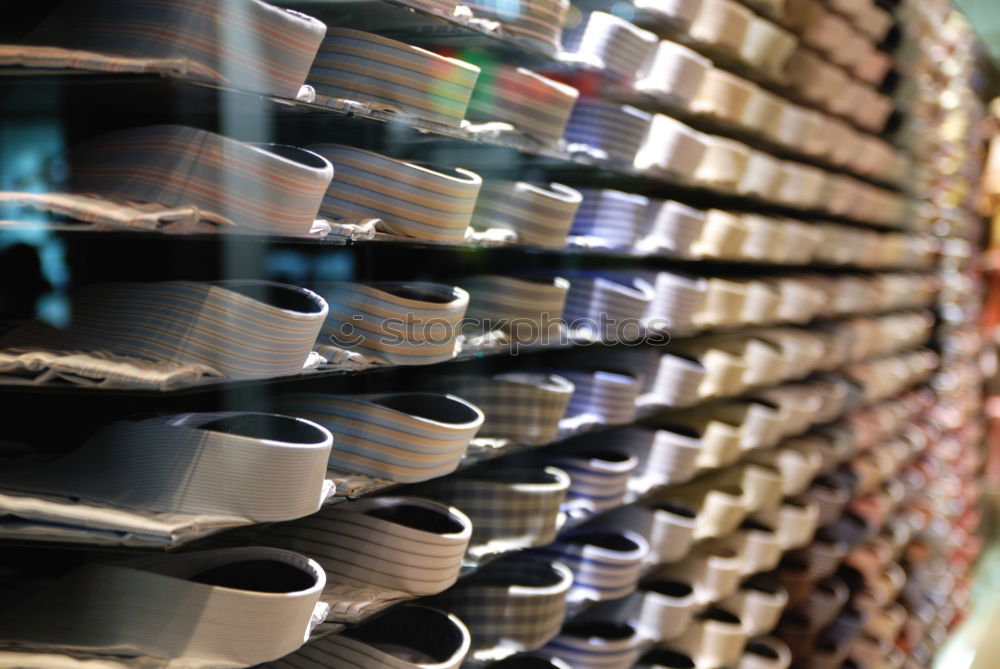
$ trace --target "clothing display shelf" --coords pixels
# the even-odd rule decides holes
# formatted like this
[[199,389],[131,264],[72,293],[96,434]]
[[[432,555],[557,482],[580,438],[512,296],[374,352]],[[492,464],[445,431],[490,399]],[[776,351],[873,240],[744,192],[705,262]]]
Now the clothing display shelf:
[[[640,188],[670,189],[669,197],[701,207],[716,206],[806,220],[820,220],[875,229],[908,231],[913,222],[889,225],[820,210],[797,207],[771,199],[737,192],[732,188],[697,181],[658,169],[639,169],[578,152],[570,153],[563,148],[543,146],[515,132],[476,133],[418,120],[403,119],[391,113],[355,107],[341,109],[262,95],[206,83],[165,78],[158,75],[69,73],[61,74],[9,71],[0,72],[0,89],[6,92],[0,100],[0,113],[17,115],[56,112],[41,92],[55,86],[64,92],[59,107],[88,113],[95,109],[105,109],[109,115],[138,114],[155,119],[175,119],[178,112],[194,126],[202,125],[234,106],[264,118],[274,118],[280,128],[287,128],[299,137],[305,128],[311,129],[305,136],[331,132],[368,137],[387,135],[394,144],[403,137],[414,146],[460,154],[467,151],[475,164],[476,151],[488,149],[510,151],[512,163],[548,171],[553,179],[578,175],[618,183],[624,179]],[[893,187],[808,157],[747,132],[729,127],[715,119],[667,109],[696,129],[738,139],[751,147],[808,167],[815,167],[893,192]],[[416,240],[380,235],[369,243],[411,244]],[[500,167],[495,156],[483,157],[490,172]],[[334,233],[321,243],[350,243]],[[498,242],[471,242],[475,246],[494,246]],[[31,208],[18,208],[30,215]]]
[[[833,224],[870,234],[898,233],[923,240],[928,232],[907,219],[891,225],[752,195],[719,181],[677,176],[661,168],[639,169],[568,148],[564,140],[546,144],[514,131],[411,119],[361,103],[318,104],[157,75],[72,73],[11,69],[0,73],[0,118],[29,118],[34,114],[62,119],[72,137],[128,125],[172,122],[257,138],[258,133],[299,147],[348,137],[347,144],[375,149],[390,147],[409,161],[433,156],[474,156],[499,151],[485,161],[501,172],[507,155],[514,180],[530,172],[570,183],[638,191],[701,208],[785,217],[809,226]],[[831,331],[844,324],[879,317],[920,318],[928,304],[890,304],[881,309],[852,310],[862,278],[907,273],[927,291],[931,252],[918,265],[789,261],[673,256],[669,252],[577,246],[542,248],[485,239],[444,243],[377,234],[316,239],[243,234],[223,235],[90,231],[68,224],[18,221],[0,221],[0,242],[6,232],[48,234],[77,258],[89,256],[90,267],[76,265],[68,282],[72,288],[98,281],[186,279],[275,278],[265,259],[276,252],[305,265],[317,258],[335,259],[352,282],[384,277],[439,280],[477,274],[575,270],[675,272],[732,281],[812,274],[819,281],[850,276],[858,282],[842,301],[801,321],[772,323],[741,306],[729,321],[708,320],[674,333],[662,352],[697,350],[703,342],[718,341],[718,350],[734,358],[747,341],[726,340],[742,333],[760,337],[770,329]],[[628,489],[605,506],[565,506],[554,530],[562,535],[614,523],[615,514],[705,486],[722,487],[746,468],[760,467],[783,481],[778,459],[785,441],[850,424],[925,383],[936,358],[924,348],[931,319],[922,315],[927,330],[893,343],[837,340],[839,365],[820,359],[814,366],[773,362],[714,385],[696,400],[678,406],[637,401],[628,423],[562,420],[553,439],[530,445],[502,439],[475,438],[453,472],[424,482],[445,485],[481,470],[503,471],[531,458],[568,458],[578,438],[600,438],[614,430],[669,423],[675,413],[719,418],[739,413],[749,399],[777,416],[778,396],[795,396],[795,384],[836,379],[854,394],[835,411],[797,422],[772,443],[759,434],[779,435],[778,428],[756,415],[759,444],[744,445],[752,430],[738,421],[738,452],[699,462],[676,481],[639,480],[629,473]],[[257,408],[285,390],[346,394],[406,386],[424,377],[465,374],[482,376],[512,369],[578,369],[586,359],[615,359],[609,369],[625,364],[625,353],[661,333],[644,332],[634,339],[605,344],[591,331],[582,330],[556,346],[519,345],[514,356],[506,344],[470,346],[446,361],[415,367],[388,365],[360,369],[318,369],[269,379],[217,381],[166,391],[62,387],[0,386],[0,397],[10,398],[15,411],[75,405],[72,416],[100,406],[88,431],[108,416],[123,418],[146,412]],[[411,44],[444,49],[484,49],[505,63],[521,65],[555,77],[587,82],[590,94],[676,119],[700,132],[736,141],[774,158],[848,177],[896,196],[908,197],[910,184],[852,168],[671,100],[643,93],[605,69],[553,55],[498,23],[474,19],[476,15],[408,0],[327,1],[293,0],[276,3],[319,18],[332,27],[366,28]],[[710,59],[721,72],[737,76],[790,103],[840,118],[865,137],[877,137],[844,114],[834,113],[802,95],[773,72],[754,67],[727,51],[691,37],[680,21],[657,25],[658,37],[679,43]],[[137,549],[29,539],[8,540],[0,536],[9,556],[39,554],[57,565],[84,558],[98,562],[160,549]],[[323,506],[377,503],[386,494],[420,496],[419,485],[327,471],[335,486]],[[205,548],[257,543],[273,526],[266,522],[238,527],[169,547],[168,554],[194,554]],[[359,626],[401,606],[395,601],[355,615],[333,614],[311,631],[310,644]],[[467,553],[457,577],[461,585],[498,560],[545,549],[545,545]],[[605,603],[584,595],[568,604],[564,620],[573,624],[609,620]],[[738,525],[691,538],[688,551],[737,540]],[[761,282],[762,288],[747,302],[760,312],[777,313],[778,292]],[[807,490],[827,471],[844,465],[853,455],[843,451],[799,483]],[[909,424],[898,416],[893,432],[890,419],[861,431],[888,441]],[[773,490],[753,513],[773,512],[793,495]],[[722,593],[704,596],[688,613],[701,614],[731,597]],[[777,346],[769,343],[742,355],[778,361]],[[591,482],[583,475],[570,492],[585,499]],[[756,6],[750,9],[785,29],[792,26]],[[911,376],[894,388],[888,378],[905,368]],[[638,657],[658,643],[650,637],[633,649]],[[663,566],[647,562],[639,572],[645,579]],[[763,223],[756,228],[759,247],[768,245]],[[826,60],[816,47],[799,44],[804,53]],[[467,666],[480,666],[490,658],[469,655]],[[741,570],[741,580],[774,569]],[[316,276],[288,282],[308,287]],[[578,587],[590,587],[585,572]],[[404,603],[434,603],[418,597]],[[782,364],[785,376],[771,376]],[[764,625],[753,636],[772,632]],[[58,91],[58,103],[45,94]]]
[[[692,480],[670,485],[654,487],[634,497],[626,505],[612,508],[575,522],[568,522],[560,528],[561,533],[583,525],[597,529],[614,525],[615,514],[630,506],[638,506],[649,500],[671,500],[671,490],[698,483],[743,464],[766,461],[768,452],[778,452],[777,448],[749,452],[738,460],[720,469],[702,472]],[[613,610],[623,602],[601,602],[584,599],[568,605],[566,611],[566,622],[581,622],[604,619],[602,611]],[[314,642],[330,634],[336,634],[346,628],[364,623],[369,617],[343,622],[326,622],[318,627],[310,641]],[[714,596],[704,597],[686,613],[688,619],[711,609],[724,600],[731,600],[734,593],[727,592]],[[661,572],[668,580],[679,561],[675,560],[668,564],[647,564],[642,571],[642,578],[647,578]],[[472,575],[495,560],[511,555],[507,553],[491,555],[476,563],[464,567],[459,576],[459,581]],[[735,531],[705,539],[694,539],[684,553],[689,556],[697,552],[698,547],[710,543],[718,544],[735,535]],[[839,459],[826,463],[823,470],[808,481],[808,486],[851,459],[857,454],[843,453]],[[909,421],[903,421],[897,431],[884,434],[882,440],[889,441],[910,426]],[[868,528],[869,533],[876,534],[897,516],[891,514],[880,526]],[[647,639],[641,645],[643,654],[659,644],[654,639]],[[744,582],[752,581],[754,576],[765,572],[741,573],[740,580]],[[756,511],[757,516],[775,510],[778,506],[766,506]],[[787,497],[779,496],[776,503],[779,506],[795,496]],[[831,526],[840,518],[839,514],[835,520],[818,527],[816,531]],[[862,411],[879,403],[855,407],[854,411]],[[766,636],[770,631],[765,629],[750,637]],[[857,498],[851,497],[842,502],[845,508]],[[471,666],[481,666],[484,662],[472,659]],[[384,607],[370,615],[375,616],[384,614]],[[926,388],[921,383],[908,390],[915,390]],[[802,546],[782,551],[788,553],[794,550],[803,550]],[[910,461],[919,454],[914,453],[906,461]],[[884,480],[894,480],[895,473]],[[624,615],[623,610],[613,615]]]
[[[493,26],[472,20],[460,13],[455,15],[440,11],[423,3],[403,0],[366,0],[346,4],[353,10],[350,20],[353,26],[373,30],[404,41],[411,40],[429,45],[458,46],[480,46],[502,50],[506,56],[529,68],[553,71],[580,72],[597,76],[621,94],[621,81],[609,76],[605,70],[579,63],[570,64],[553,59],[552,55]],[[661,14],[650,29],[661,38],[686,46],[710,59],[716,66],[743,77],[790,101],[814,109],[822,109],[813,102],[800,95],[778,76],[763,69],[754,67],[741,60],[734,53],[689,35],[687,24]],[[287,4],[323,17],[324,2],[287,2]],[[741,4],[769,21],[774,19],[758,12],[749,2]],[[337,21],[338,8],[327,9],[330,19]],[[379,12],[367,13],[376,4],[380,6]],[[813,48],[803,45],[807,51],[820,57]],[[868,130],[855,125],[860,132],[871,134]],[[651,104],[654,98],[639,96]],[[390,7],[398,8],[394,15]]]

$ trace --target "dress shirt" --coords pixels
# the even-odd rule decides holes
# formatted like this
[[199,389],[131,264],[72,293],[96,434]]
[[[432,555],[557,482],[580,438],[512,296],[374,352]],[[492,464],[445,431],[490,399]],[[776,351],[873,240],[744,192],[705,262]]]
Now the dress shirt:
[[671,200],[653,200],[648,203],[640,230],[640,237],[636,245],[637,250],[650,252],[667,251],[672,255],[679,257],[685,256],[692,242],[696,239],[705,219],[705,212]]
[[424,606],[406,605],[397,607],[358,626],[350,628],[340,633],[327,636],[305,646],[296,653],[266,665],[269,669],[458,669],[469,651],[471,638],[466,625],[455,616]]
[[570,284],[563,316],[573,330],[588,330],[602,340],[612,342],[633,341],[643,336],[645,329],[645,315],[655,295],[653,287],[643,279],[624,274],[582,270],[561,272]]
[[179,232],[234,230],[290,236],[321,236],[330,232],[330,224],[315,220],[324,194],[335,172],[327,160],[313,152],[289,146],[270,144],[249,144],[195,128],[178,125],[152,125],[111,132],[89,140],[69,150],[65,157],[69,177],[65,192],[37,193],[5,192],[1,201],[44,210],[101,228],[161,229]]
[[515,231],[519,243],[548,247],[561,247],[565,245],[575,216],[582,201],[582,193],[561,184],[551,183],[547,187],[520,181],[511,181],[499,179],[488,179],[483,182],[471,220],[473,228],[479,231],[501,229]]
[[692,111],[710,116],[731,124],[738,123],[742,117],[749,101],[753,95],[756,87],[753,83],[719,68],[711,68],[706,74],[696,95],[691,104]]
[[368,284],[338,282],[316,284],[315,288],[329,303],[329,312],[318,341],[319,351],[335,363],[344,357],[360,357],[364,364],[418,365],[438,363],[453,358],[457,348],[461,325],[470,304],[470,296],[464,289],[447,285],[423,282],[375,282]]
[[635,79],[640,69],[651,55],[657,44],[657,38],[655,34],[637,27],[628,21],[613,14],[594,10],[583,15],[575,27],[564,29],[562,37],[563,51],[561,58],[580,62],[601,70],[615,77],[630,81]]
[[747,284],[747,294],[740,317],[740,322],[755,325],[771,324],[777,320],[777,311],[780,304],[780,293],[768,283],[761,280],[749,280]]
[[560,370],[559,374],[566,377],[574,385],[575,389],[567,410],[567,415],[572,417],[586,415],[592,416],[600,423],[614,425],[629,423],[634,420],[637,409],[636,404],[641,387],[640,381],[634,376],[605,371]]
[[570,476],[570,485],[563,507],[570,517],[583,517],[621,506],[628,488],[629,481],[638,463],[636,456],[624,451],[606,447],[602,449],[585,443],[581,444],[571,443],[562,446],[558,449],[538,456],[541,461],[560,468]]
[[765,138],[773,142],[778,141],[784,107],[788,105],[785,99],[758,87],[754,92],[747,104],[740,122],[741,126],[751,131],[757,132]]
[[467,117],[470,121],[483,123],[496,122],[509,123],[518,132],[546,145],[553,145],[562,137],[576,101],[579,96],[577,89],[524,68],[497,62],[482,64],[483,69],[469,104]]
[[648,577],[653,581],[673,579],[691,585],[696,603],[702,606],[709,603],[721,601],[737,592],[740,582],[741,557],[729,547],[721,545],[717,542],[700,542],[681,560],[673,564],[659,567]]
[[449,58],[424,49],[378,35],[348,28],[329,28],[308,76],[308,81],[316,90],[318,103],[330,105],[340,98],[369,104],[378,109],[386,109],[418,120],[425,120],[457,128],[462,122],[480,71],[479,67],[454,58]]
[[8,465],[0,476],[0,532],[6,537],[139,546],[170,546],[236,525],[294,519],[316,512],[333,491],[325,475],[332,438],[327,430],[308,421],[267,414],[226,412],[185,414],[135,421],[120,421],[107,426],[68,455],[43,464]]
[[733,353],[715,345],[710,341],[697,342],[693,339],[670,343],[672,355],[684,358],[693,358],[704,371],[697,391],[699,399],[711,397],[731,397],[741,394],[747,387],[745,382],[748,366],[743,354],[739,352]]
[[779,27],[774,22],[755,15],[750,21],[740,48],[740,56],[742,60],[772,78],[780,79],[783,75],[787,64],[798,44],[796,36],[790,32]]
[[699,666],[710,667],[719,667],[732,666],[740,659],[749,636],[740,617],[717,606],[713,606],[699,613],[680,637],[670,642],[670,646],[678,649],[685,654],[694,658]]
[[652,486],[679,483],[689,479],[694,475],[701,444],[688,436],[667,430],[654,430],[636,427],[614,429],[611,433],[598,434],[593,437],[594,443],[603,440],[637,457],[636,474],[629,483],[639,488],[639,492]]
[[741,182],[747,169],[751,151],[747,145],[736,140],[710,135],[705,135],[706,148],[693,176],[695,181],[699,184],[725,191],[734,191]]
[[314,421],[332,432],[336,441],[328,461],[331,468],[399,482],[417,482],[445,475],[455,469],[483,423],[484,415],[479,408],[460,398],[450,395],[417,392],[343,396],[314,393],[286,394],[275,399],[275,406],[287,414]]
[[421,494],[459,508],[472,519],[473,533],[468,555],[475,560],[488,555],[551,543],[564,519],[560,511],[570,485],[570,478],[565,472],[554,467],[522,466],[492,467],[487,465],[454,477],[430,482],[418,487]]
[[572,583],[572,572],[561,563],[514,555],[491,563],[430,601],[430,605],[455,614],[469,627],[472,636],[471,655],[474,659],[494,657],[512,652],[531,651],[540,648],[558,634],[566,614],[566,595]]
[[706,136],[683,123],[663,114],[655,114],[652,118],[644,140],[634,160],[634,165],[637,169],[644,170],[654,168],[685,180],[691,180],[700,164],[707,149],[708,140]]
[[513,4],[508,0],[476,0],[467,4],[476,16],[499,21],[503,33],[530,48],[544,53],[548,56],[555,56],[560,46],[562,30],[570,4],[568,0],[517,0]]
[[16,64],[32,67],[61,67],[133,72],[155,71],[225,84],[238,88],[290,98],[297,97],[327,27],[321,22],[300,12],[276,7],[259,0],[241,0],[237,2],[155,0],[139,3],[128,0],[96,0],[83,6],[74,2],[63,3],[24,39],[25,46],[6,46],[0,49],[0,65]]
[[[780,160],[762,151],[751,151],[743,177],[737,185],[736,190],[739,194],[752,196],[767,201],[777,201],[780,193],[785,174]],[[760,260],[769,260],[772,256],[766,255],[757,255],[750,253],[749,258]],[[744,220],[751,220],[750,216],[755,216],[759,220],[768,220],[775,221],[779,219],[770,219],[752,214],[744,214]],[[767,251],[776,253],[780,251],[781,242],[777,242]]]
[[549,653],[563,659],[575,669],[630,669],[638,659],[641,652],[642,638],[632,626],[623,623],[599,621],[588,622],[571,622],[564,626],[560,634],[543,649],[542,653]]
[[441,242],[462,242],[465,238],[482,180],[477,174],[461,168],[438,168],[395,159],[366,150],[335,144],[320,144],[308,147],[330,161],[335,166],[336,178],[330,183],[320,209],[325,214],[335,219],[379,219],[376,229],[392,235]]
[[61,380],[87,385],[170,388],[210,379],[253,379],[300,373],[304,367],[318,365],[320,359],[312,350],[328,309],[324,300],[311,291],[287,285],[255,280],[234,280],[211,283],[185,282],[95,284],[81,289],[71,296],[72,320],[69,327],[58,330],[38,320],[28,321],[0,337],[0,372],[7,373],[7,381],[36,383]]
[[[716,259],[731,260],[740,259],[744,242],[749,233],[749,228],[742,220],[742,214],[731,213],[717,209],[711,209],[706,212],[706,217],[698,236],[692,244],[690,250],[690,255],[696,258],[702,257]],[[718,282],[719,278],[712,281]]]
[[783,166],[784,175],[781,181],[781,186],[777,194],[777,202],[803,209],[817,209],[820,204],[826,177],[826,173],[821,169],[802,164],[786,161]]
[[439,391],[454,393],[480,408],[486,415],[478,437],[504,439],[517,444],[544,445],[554,441],[558,434],[560,421],[564,416],[574,388],[568,380],[557,375],[525,372],[507,372],[488,377],[474,376],[439,376],[429,380],[429,387]]
[[736,613],[746,625],[749,636],[756,637],[770,633],[777,624],[788,603],[788,594],[773,575],[758,575],[747,579],[736,593],[722,602],[722,608]]
[[753,15],[752,10],[731,0],[702,0],[698,13],[694,18],[688,31],[694,39],[723,49],[734,55],[739,54]]
[[680,504],[666,503],[657,503],[649,506],[637,505],[627,505],[600,515],[587,523],[589,527],[596,529],[602,528],[615,531],[627,530],[635,532],[647,540],[650,548],[644,559],[646,566],[677,561],[685,557],[691,548],[696,519],[696,514],[692,509]]
[[[654,284],[654,298],[651,302],[647,316],[654,329],[662,329],[675,334],[687,334],[695,331],[694,316],[701,311],[707,290],[707,283],[704,279],[671,272],[656,272],[647,275],[647,282]],[[661,328],[654,324],[659,320],[665,322],[665,326]]]
[[588,245],[622,249],[631,248],[639,234],[645,211],[650,201],[643,196],[607,189],[579,188],[584,200],[577,212],[570,232],[571,236],[579,238]]
[[646,406],[686,407],[694,405],[702,400],[700,389],[708,372],[705,366],[697,359],[680,353],[675,352],[661,354],[656,366],[656,372],[648,392],[640,399],[640,403]]
[[502,332],[516,342],[547,345],[551,343],[551,338],[562,333],[561,321],[570,285],[564,278],[526,277],[495,275],[481,275],[461,279],[460,283],[471,295],[467,316],[477,333]]
[[664,648],[656,648],[643,656],[639,663],[634,666],[638,669],[695,669],[696,665],[694,660],[690,657],[680,652]]
[[594,157],[619,164],[632,165],[638,151],[647,135],[652,118],[650,114],[630,106],[623,105],[592,97],[581,97],[577,101],[565,131],[565,138],[572,151],[577,144],[583,151],[591,153]]
[[685,106],[689,104],[696,94],[703,78],[711,65],[711,61],[693,50],[671,41],[661,40],[640,71],[640,77],[635,88],[645,94],[672,101]]
[[322,600],[330,606],[329,618],[333,620],[355,621],[393,602],[442,592],[456,581],[472,532],[472,521],[459,510],[437,502],[413,497],[386,497],[366,497],[336,505],[305,518],[272,526],[258,538],[266,543],[307,555],[321,565],[327,576]]
[[614,600],[624,596],[636,589],[644,558],[648,552],[648,544],[642,536],[630,530],[611,530],[579,528],[562,533],[553,543],[533,550],[531,554],[559,561],[567,565],[574,574],[574,582],[567,596],[567,602]]
[[[158,666],[184,668],[234,668],[254,665],[283,656],[301,646],[327,610],[319,599],[326,582],[323,570],[313,561],[288,551],[261,547],[244,547],[135,558],[111,564],[87,563],[0,614],[0,665],[25,667],[64,666],[59,660],[71,661],[63,653],[74,658],[100,656],[110,662],[136,660],[135,666]],[[35,662],[28,651],[43,653]],[[95,659],[95,666],[105,666]]]
[[747,643],[745,650],[736,669],[787,669],[791,664],[793,658],[789,647],[779,639],[775,637],[768,636],[754,639]]

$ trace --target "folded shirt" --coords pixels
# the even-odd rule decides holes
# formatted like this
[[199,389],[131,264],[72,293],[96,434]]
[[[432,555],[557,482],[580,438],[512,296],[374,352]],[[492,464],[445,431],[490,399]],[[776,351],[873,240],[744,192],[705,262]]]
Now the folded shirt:
[[484,414],[479,408],[455,396],[420,392],[346,396],[305,393],[282,395],[275,399],[275,406],[287,414],[312,420],[328,429],[334,436],[335,444],[330,454],[329,467],[342,472],[352,472],[392,481],[411,483],[438,477],[452,472],[464,456],[469,444],[483,424]]
[[479,67],[458,59],[446,57],[430,51],[379,35],[349,28],[336,27],[328,29],[308,75],[308,82],[315,88],[319,104],[336,105],[343,99],[369,104],[375,109],[392,111],[418,121],[428,121],[457,128],[465,117],[467,107],[480,72]]
[[327,580],[322,568],[313,561],[289,551],[263,547],[246,547],[134,558],[113,563],[89,563],[68,573],[22,602],[0,612],[0,663],[9,666],[105,666],[122,667],[233,668],[250,666],[278,658],[299,648],[307,640],[314,625],[326,616],[326,606],[319,601]]
[[69,454],[45,463],[7,464],[0,475],[0,535],[11,538],[154,547],[168,547],[238,525],[295,519],[316,512],[334,491],[325,473],[333,436],[313,422],[271,414],[221,412],[182,414],[135,421],[117,421],[103,429]]
[[457,578],[471,537],[472,523],[461,511],[440,503],[414,497],[386,497],[366,498],[334,506],[303,519],[271,526],[258,538],[267,544],[299,552],[313,559],[326,571],[326,583],[321,598],[329,607],[329,620],[354,622],[383,608],[391,603],[442,592],[453,584]]
[[4,204],[38,209],[86,223],[97,229],[131,228],[180,232],[233,231],[290,236],[324,236],[332,230],[329,222],[316,219],[324,196],[334,175],[332,164],[315,152],[295,147],[275,144],[250,144],[192,127],[166,124],[130,128],[100,135],[71,148],[64,157],[69,175],[64,192],[36,193],[11,191],[0,193],[0,199]]
[[210,380],[254,379],[301,373],[304,368],[318,366],[321,359],[312,351],[328,311],[326,301],[309,290],[266,281],[235,280],[210,283],[182,282],[94,284],[71,294],[72,323],[60,330],[40,321],[28,321],[0,337],[0,376],[6,383],[38,383],[65,381],[91,386],[172,388]]
[[340,669],[419,669],[432,666],[436,669],[458,669],[470,648],[470,634],[464,623],[455,616],[424,606],[404,605],[338,634],[330,635],[304,647],[298,652],[280,660],[264,665],[269,669],[325,669],[333,667]]
[[91,69],[118,72],[161,72],[296,99],[327,28],[323,23],[304,14],[262,2],[219,3],[211,0],[178,3],[171,0],[154,0],[140,4],[124,0],[96,0],[85,7],[74,2],[64,2],[18,44],[0,47],[0,64],[15,64],[31,67]]

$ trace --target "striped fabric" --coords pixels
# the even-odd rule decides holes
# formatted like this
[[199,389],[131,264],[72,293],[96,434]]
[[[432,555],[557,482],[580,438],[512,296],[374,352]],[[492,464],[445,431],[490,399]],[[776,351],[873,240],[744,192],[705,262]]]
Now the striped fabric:
[[498,20],[501,24],[503,32],[515,41],[549,56],[555,56],[559,48],[564,22],[571,3],[567,0],[480,0],[465,4],[472,9],[476,17]]
[[570,145],[569,150],[574,151],[574,144],[597,157],[619,164],[631,165],[647,134],[652,118],[650,114],[630,106],[622,105],[592,97],[581,97],[575,105],[565,132],[565,139]]
[[573,385],[566,379],[557,375],[525,372],[507,372],[488,377],[437,375],[430,381],[429,387],[459,396],[483,410],[486,418],[477,436],[487,438],[504,439],[517,444],[544,445],[556,440],[559,429],[559,422],[564,416],[574,389]]
[[470,649],[470,634],[465,625],[455,616],[422,606],[406,605],[338,634],[327,636],[302,648],[299,652],[266,665],[267,669],[398,669],[458,669]]
[[312,291],[282,284],[251,280],[234,280],[215,283],[185,282],[98,284],[81,289],[72,295],[72,325],[60,331],[40,321],[29,321],[0,337],[0,372],[9,375],[7,381],[29,379],[35,383],[57,380],[100,386],[173,388],[207,379],[252,379],[294,374],[319,361],[312,350],[327,313],[327,304]]
[[641,251],[655,252],[666,251],[675,256],[684,256],[693,241],[697,238],[705,218],[705,212],[671,200],[660,200],[652,199],[645,211],[639,240],[636,244],[636,248]]
[[202,130],[178,125],[154,125],[115,131],[90,140],[70,150],[65,157],[69,174],[66,193],[36,194],[5,193],[5,200],[23,200],[26,204],[80,220],[115,226],[184,231],[234,228],[251,232],[304,237],[318,233],[323,224],[316,221],[317,212],[334,173],[330,163],[311,151],[283,145],[251,145]]
[[313,393],[281,395],[274,404],[284,413],[314,421],[334,434],[334,446],[328,463],[331,468],[399,482],[417,482],[444,475],[455,469],[483,422],[485,416],[477,407],[457,397],[430,393],[403,393],[375,395],[338,396]]
[[612,425],[629,423],[634,420],[636,413],[636,402],[642,386],[636,377],[605,371],[562,370],[558,373],[571,381],[574,385],[575,389],[567,410],[568,416],[580,416],[586,414],[593,416],[601,423]]
[[634,160],[635,167],[641,170],[654,168],[685,179],[690,179],[698,168],[707,149],[707,141],[705,135],[674,119],[663,114],[655,114],[652,119],[646,137]]
[[308,76],[308,81],[316,90],[318,104],[330,104],[332,100],[345,99],[372,104],[375,108],[392,110],[404,115],[457,128],[463,120],[480,70],[477,66],[382,36],[347,28],[329,28]]
[[599,273],[588,271],[566,273],[570,287],[563,316],[573,330],[584,329],[591,331],[603,340],[613,342],[634,341],[643,336],[645,315],[654,297],[654,288],[643,279],[610,273]]
[[434,364],[454,357],[462,322],[470,302],[469,294],[463,289],[445,285],[421,282],[376,282],[369,284],[339,282],[315,284],[315,288],[328,302],[330,311],[318,340],[318,348],[322,354],[335,358],[338,351],[358,354],[372,364],[413,365]]
[[0,477],[0,531],[5,537],[108,544],[167,546],[236,525],[294,519],[316,512],[333,491],[325,475],[332,439],[328,431],[314,423],[277,415],[233,412],[184,414],[152,419],[112,423],[69,454],[49,463],[32,462],[26,466],[7,465]]
[[631,248],[637,238],[649,200],[644,196],[607,189],[584,188],[579,190],[583,196],[583,201],[574,219],[570,234],[586,244],[614,248]]
[[542,461],[560,468],[570,476],[570,486],[563,506],[570,516],[584,517],[622,505],[628,489],[629,480],[638,466],[638,459],[629,453],[611,447],[600,449],[585,444],[560,448],[556,451],[539,456]]
[[[182,70],[185,74],[243,89],[293,98],[297,96],[326,30],[322,22],[298,12],[276,7],[259,0],[242,0],[222,2],[215,0],[93,0],[86,3],[65,2],[25,38],[25,44],[58,47],[77,51],[55,65],[51,60],[52,54],[32,46],[18,47],[20,64],[35,67],[64,67],[118,71],[136,71],[129,61],[165,60],[183,63]],[[105,53],[113,60],[101,62],[93,57]],[[0,63],[10,62],[7,56]]]
[[566,473],[554,467],[541,467],[533,466],[491,467],[480,468],[446,480],[432,481],[417,488],[420,494],[458,507],[472,520],[473,533],[468,555],[476,560],[487,555],[551,543],[562,520],[560,510],[570,485],[570,479]]
[[261,547],[246,547],[134,558],[113,564],[85,563],[0,615],[0,665],[24,667],[63,666],[88,659],[87,666],[109,666],[114,655],[121,659],[130,655],[137,665],[234,668],[250,666],[280,657],[302,646],[316,622],[325,615],[326,607],[319,602],[326,581],[322,568],[313,561],[288,551]]
[[484,657],[518,651],[529,651],[538,649],[558,634],[566,614],[566,595],[572,583],[572,572],[559,562],[541,560],[515,555],[492,563],[429,602],[430,605],[457,615],[469,628],[472,636],[471,658]]
[[483,69],[472,95],[466,116],[472,122],[503,122],[511,124],[517,131],[542,143],[553,144],[561,138],[580,92],[573,87],[543,76],[525,68],[494,62],[483,65]]
[[569,282],[561,278],[541,278],[537,279],[495,275],[484,275],[461,279],[461,284],[471,295],[468,311],[468,319],[477,321],[472,324],[485,332],[498,330],[507,333],[517,341],[524,342],[549,343],[548,337],[558,332],[569,288]]
[[444,242],[459,242],[464,240],[482,181],[478,175],[460,168],[442,170],[395,159],[362,149],[332,144],[322,144],[308,147],[335,165],[336,177],[330,184],[319,210],[333,218],[379,218],[378,228],[386,233],[419,239]]
[[597,11],[584,15],[575,27],[565,30],[562,37],[563,47],[562,57],[590,65],[622,79],[635,80],[640,69],[651,55],[657,44],[657,39],[655,34],[637,27],[628,21],[613,14]]
[[489,179],[484,181],[478,196],[471,220],[473,228],[479,231],[499,228],[515,231],[519,243],[548,247],[564,247],[575,216],[582,201],[582,193],[561,184],[551,183],[546,187],[521,181],[511,181],[499,179]]
[[528,555],[538,555],[557,560],[567,565],[574,574],[574,582],[567,596],[567,602],[615,600],[629,594],[636,589],[644,558],[649,550],[646,540],[638,534],[629,530],[620,531],[580,528],[563,533],[551,544],[534,550]]
[[705,73],[711,66],[711,61],[700,54],[688,48],[667,40],[661,40],[641,71],[641,77],[635,87],[643,93],[670,100],[683,105],[688,105],[697,92]]
[[456,509],[436,502],[412,497],[386,497],[366,498],[334,506],[300,520],[271,526],[259,539],[265,543],[301,553],[314,559],[326,572],[326,586],[321,599],[331,607],[328,618],[332,620],[353,621],[392,602],[443,592],[456,581],[472,531],[472,524],[468,517]]
[[597,621],[599,622],[576,622],[567,624],[556,638],[546,646],[543,652],[550,653],[565,660],[574,669],[631,669],[640,657],[644,639],[628,624]]

